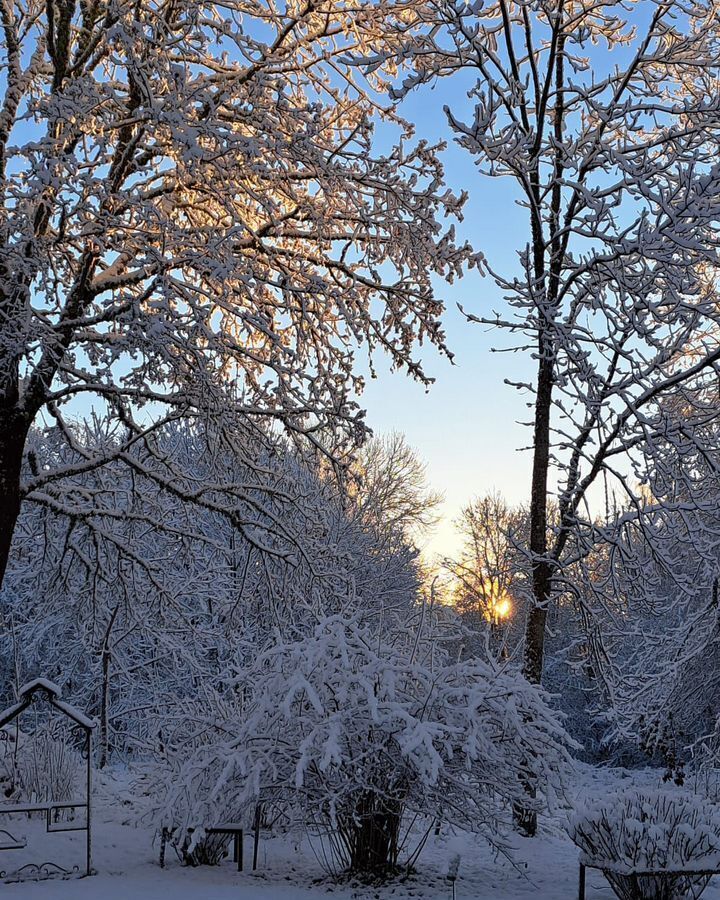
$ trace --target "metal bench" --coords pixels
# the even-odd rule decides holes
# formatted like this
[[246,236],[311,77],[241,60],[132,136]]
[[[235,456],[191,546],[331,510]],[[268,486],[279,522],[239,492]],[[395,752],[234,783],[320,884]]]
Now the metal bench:
[[[631,870],[629,869],[625,871],[618,869],[617,874],[642,876],[673,875],[712,876],[720,873],[720,869],[706,870]],[[607,864],[593,864],[586,862],[580,862],[579,867],[579,877],[578,900],[585,900],[586,896],[586,869],[590,868],[603,871],[608,868]]]
[[24,838],[17,838],[5,829],[0,829],[0,851],[5,850],[15,850],[24,849],[27,845],[27,840]]
[[[204,833],[212,835],[226,835],[233,838],[233,860],[236,864],[239,872],[244,870],[244,827],[238,823],[222,823],[218,825],[206,828]],[[163,828],[161,832],[160,861],[160,868],[165,868],[165,854],[167,841],[172,833],[171,829]],[[257,826],[254,830],[253,863],[252,868],[253,872],[257,869],[259,838],[259,830]],[[194,829],[188,828],[188,834],[192,834]]]
[[224,835],[231,836],[233,840],[233,862],[237,863],[238,871],[243,871],[244,859],[244,847],[243,845],[244,831],[241,825],[233,823],[227,823],[205,829],[207,834],[216,835]]

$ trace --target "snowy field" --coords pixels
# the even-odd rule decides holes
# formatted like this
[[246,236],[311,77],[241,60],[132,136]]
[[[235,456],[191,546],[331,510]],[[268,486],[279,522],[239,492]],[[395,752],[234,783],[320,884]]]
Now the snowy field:
[[[100,789],[94,834],[94,862],[99,874],[89,879],[3,884],[0,891],[3,900],[165,900],[297,900],[328,895],[343,900],[422,900],[452,898],[452,890],[446,876],[448,861],[456,852],[462,856],[455,894],[457,900],[558,900],[577,897],[578,851],[561,830],[561,821],[544,823],[540,835],[534,839],[514,838],[513,862],[492,852],[484,842],[463,834],[432,836],[413,876],[382,887],[334,883],[324,875],[306,841],[296,842],[286,836],[262,838],[259,871],[238,873],[230,859],[219,867],[182,868],[169,849],[166,870],[158,868],[158,845],[149,829],[122,823],[123,811],[110,800],[111,792]],[[659,782],[656,772],[631,773],[624,770],[597,770],[585,767],[578,776],[574,797],[602,796],[606,791],[640,783],[648,786]],[[84,835],[51,836],[45,845],[48,859],[81,864]],[[589,872],[586,900],[609,900],[614,896],[599,873]],[[19,853],[2,853],[1,866],[9,870],[20,863]],[[708,900],[720,900],[720,876],[703,895]],[[245,851],[246,866],[251,859],[251,841],[248,835]]]

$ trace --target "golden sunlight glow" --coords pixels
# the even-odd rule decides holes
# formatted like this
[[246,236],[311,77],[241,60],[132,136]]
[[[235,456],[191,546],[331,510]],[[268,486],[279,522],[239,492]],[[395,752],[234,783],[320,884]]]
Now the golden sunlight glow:
[[493,606],[493,614],[496,619],[501,620],[509,617],[512,611],[512,605],[510,600],[506,595],[496,600]]

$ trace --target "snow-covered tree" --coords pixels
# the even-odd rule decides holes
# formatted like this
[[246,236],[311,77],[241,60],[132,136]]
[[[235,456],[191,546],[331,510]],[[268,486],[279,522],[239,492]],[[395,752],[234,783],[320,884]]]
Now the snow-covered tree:
[[[502,627],[500,649],[506,650],[517,646],[521,636],[516,630],[525,623],[529,590],[528,517],[527,510],[511,508],[500,494],[495,493],[472,499],[461,511],[455,525],[462,544],[458,559],[448,559],[445,564],[452,575],[453,603],[460,612],[478,625],[485,623],[492,629]],[[512,637],[507,629],[512,628]]]
[[378,531],[416,539],[437,523],[437,508],[443,496],[429,488],[426,467],[416,450],[409,445],[402,433],[392,432],[386,435],[374,437],[363,446],[352,469],[355,481],[350,484],[350,491],[362,517]]
[[[529,517],[527,508],[510,506],[501,495],[494,493],[471,500],[462,510],[455,524],[462,542],[458,558],[445,560],[445,565],[450,575],[449,587],[451,604],[460,614],[467,629],[460,642],[460,656],[476,654],[481,647],[500,659],[521,660],[528,613],[533,608],[529,534]],[[555,706],[563,712],[568,733],[582,745],[582,756],[595,761],[606,750],[602,740],[612,730],[605,715],[610,698],[603,681],[607,665],[597,674],[599,649],[593,639],[600,621],[605,629],[609,621],[602,615],[588,579],[589,572],[597,570],[603,547],[595,549],[582,565],[566,566],[563,573],[564,592],[549,611],[544,686],[554,697]],[[588,614],[591,609],[599,614],[591,620]]]
[[[681,398],[687,409],[683,427],[688,436],[720,410],[697,402],[699,388],[716,384],[718,367],[717,222],[720,215],[720,169],[717,163],[720,99],[717,91],[718,25],[716,4],[710,0],[656,0],[622,3],[609,0],[504,0],[477,2],[408,0],[388,23],[382,39],[357,59],[360,65],[385,68],[393,97],[401,98],[438,78],[457,74],[468,87],[472,108],[460,104],[447,109],[449,131],[477,162],[478,179],[503,178],[527,214],[527,232],[517,243],[519,265],[506,272],[484,267],[505,296],[504,311],[466,310],[467,319],[504,330],[510,346],[533,355],[535,376],[514,378],[533,408],[532,475],[529,502],[534,606],[529,615],[525,645],[525,672],[531,680],[541,680],[548,609],[563,589],[563,572],[569,561],[590,551],[598,537],[592,498],[606,477],[630,503],[638,503],[637,483],[648,476],[641,456],[665,435],[669,423],[660,402],[667,393]],[[550,521],[551,505],[557,506],[557,523]]]
[[[334,479],[323,477],[301,453],[250,425],[228,445],[215,443],[218,436],[176,423],[154,433],[157,455],[144,453],[140,445],[102,467],[67,477],[62,485],[64,508],[59,512],[50,504],[27,504],[20,517],[0,604],[0,655],[18,668],[3,684],[4,691],[43,671],[61,683],[65,695],[92,709],[100,721],[100,764],[112,753],[156,751],[162,742],[160,716],[175,715],[200,684],[228,684],[236,668],[277,638],[306,633],[328,615],[358,613],[388,629],[414,606],[419,585],[415,550],[398,539],[376,531],[373,518],[381,512],[374,504],[372,521],[342,495]],[[71,468],[78,458],[53,431],[31,435],[38,467]],[[113,432],[102,422],[94,431],[76,435],[76,444],[97,455],[115,445]],[[154,477],[160,456],[169,466],[161,479]],[[192,502],[194,492],[201,492],[202,503]],[[162,486],[174,473],[172,488]]]
[[639,740],[648,754],[667,763],[670,771],[689,755],[690,745],[717,730],[716,721],[720,711],[717,698],[718,585],[720,581],[720,522],[717,514],[720,485],[717,478],[716,423],[711,422],[708,434],[667,429],[668,439],[658,443],[643,501],[618,511],[603,530],[615,532],[603,547],[596,549],[579,572],[588,637],[592,636],[592,663],[612,700],[613,730],[618,737]]
[[[442,187],[442,169],[431,146],[406,141],[410,127],[387,113],[385,129],[400,129],[402,138],[384,154],[372,152],[374,94],[347,64],[346,55],[361,40],[356,7],[328,0],[318,2],[125,0],[112,3],[5,0],[0,7],[0,549],[1,579],[22,499],[46,497],[57,472],[30,466],[21,482],[23,456],[30,428],[43,417],[73,442],[67,419],[94,406],[124,425],[126,446],[113,448],[115,456],[159,423],[182,416],[245,413],[282,426],[325,449],[358,438],[363,416],[351,397],[362,381],[351,372],[358,343],[388,351],[394,365],[425,377],[415,356],[416,342],[426,339],[442,347],[441,303],[432,293],[431,274],[454,278],[470,254],[439,221],[459,211],[460,200]],[[96,469],[107,457],[87,453],[74,470]]]

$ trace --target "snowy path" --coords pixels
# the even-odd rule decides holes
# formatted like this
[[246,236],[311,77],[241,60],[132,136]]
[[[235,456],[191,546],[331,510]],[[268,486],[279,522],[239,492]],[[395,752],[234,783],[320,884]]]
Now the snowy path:
[[[0,885],[1,900],[257,900],[305,900],[322,897],[350,900],[452,900],[451,888],[444,874],[449,856],[460,850],[462,857],[456,891],[456,900],[574,900],[577,896],[577,850],[566,837],[545,831],[534,840],[515,838],[515,865],[494,856],[485,843],[471,837],[431,838],[413,879],[381,888],[353,885],[336,885],[325,879],[308,846],[281,837],[263,839],[261,846],[261,871],[238,873],[230,860],[216,868],[184,869],[169,851],[167,869],[161,870],[157,863],[157,849],[148,830],[117,823],[122,811],[101,806],[94,834],[94,864],[100,874],[88,879]],[[83,837],[76,835],[51,838],[67,842],[59,856],[56,843],[46,843],[48,858],[80,862]],[[617,775],[587,771],[577,791],[601,792],[619,784]],[[587,900],[611,900],[613,894],[599,873],[589,873]],[[720,875],[702,896],[707,900],[720,900]],[[9,853],[0,854],[0,865],[9,869],[19,864]],[[246,848],[246,861],[251,854],[249,839]]]

